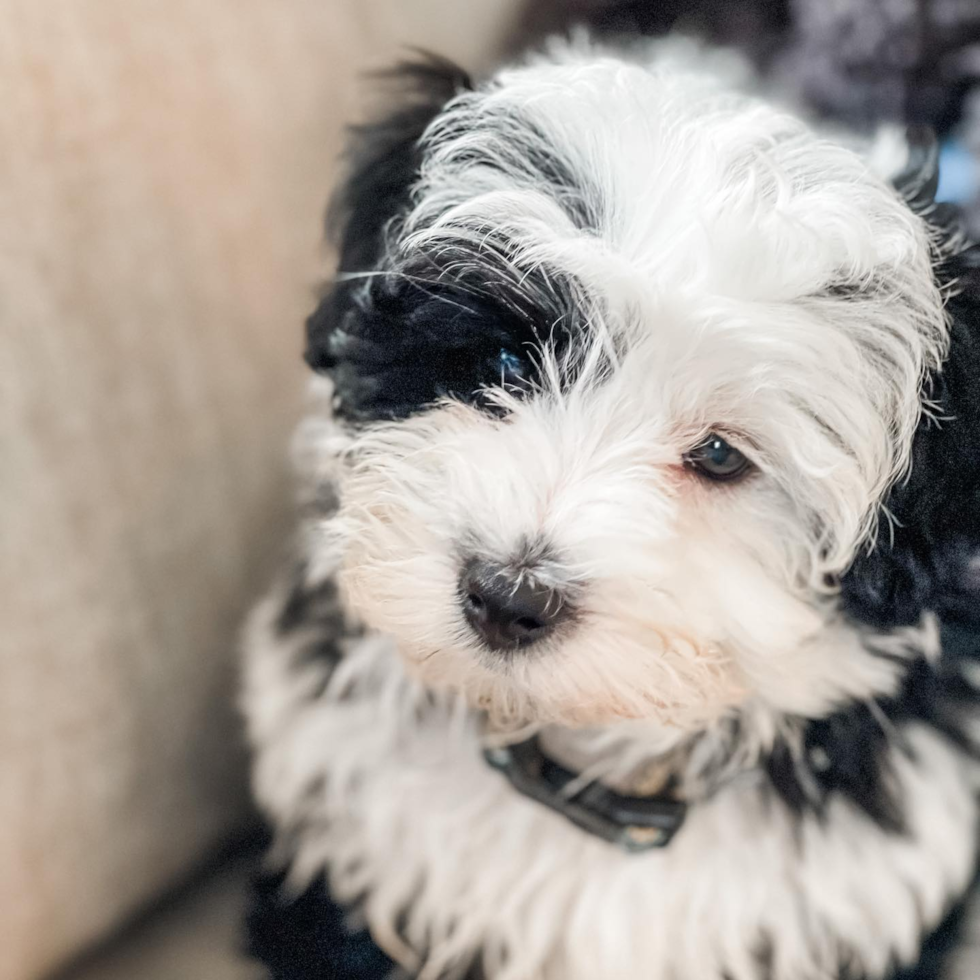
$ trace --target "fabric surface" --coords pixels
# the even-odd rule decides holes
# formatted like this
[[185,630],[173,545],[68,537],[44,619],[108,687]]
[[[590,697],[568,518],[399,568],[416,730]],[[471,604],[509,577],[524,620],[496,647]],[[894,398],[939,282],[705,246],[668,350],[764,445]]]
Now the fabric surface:
[[177,896],[86,962],[59,976],[57,980],[268,980],[267,973],[259,963],[245,956],[242,950],[241,925],[245,910],[249,880],[254,871],[255,858],[240,857]]
[[287,441],[302,389],[301,324],[328,264],[320,245],[321,215],[345,124],[364,102],[354,76],[396,57],[396,41],[424,45],[474,65],[502,31],[509,0],[470,4],[439,0],[0,0],[0,541],[0,980],[38,978],[106,933],[185,874],[212,846],[234,834],[247,815],[243,752],[233,705],[235,635],[243,612],[262,584],[288,531]]

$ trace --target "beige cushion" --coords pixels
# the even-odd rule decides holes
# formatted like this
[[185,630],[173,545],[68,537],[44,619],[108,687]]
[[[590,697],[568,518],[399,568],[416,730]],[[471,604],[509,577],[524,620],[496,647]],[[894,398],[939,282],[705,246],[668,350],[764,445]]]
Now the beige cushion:
[[234,635],[244,610],[264,579],[285,532],[290,502],[284,450],[302,386],[301,323],[327,264],[319,242],[321,213],[344,123],[362,100],[351,79],[365,66],[391,60],[396,38],[443,51],[471,64],[501,36],[512,0],[0,0],[0,605],[0,980],[36,978],[101,936],[170,884],[241,824],[246,808],[243,756],[232,704]]
[[167,904],[76,968],[61,976],[58,980],[267,980],[267,973],[258,962],[244,955],[241,942],[243,916],[248,898],[250,878],[255,872],[254,859],[238,859],[225,865]]

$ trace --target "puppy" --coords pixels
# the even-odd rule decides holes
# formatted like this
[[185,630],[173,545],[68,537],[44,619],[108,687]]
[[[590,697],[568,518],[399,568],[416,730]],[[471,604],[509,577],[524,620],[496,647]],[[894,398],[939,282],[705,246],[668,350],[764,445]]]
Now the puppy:
[[402,107],[356,134],[349,179],[335,211],[341,271],[308,324],[307,362],[319,374],[318,403],[296,440],[305,493],[296,562],[252,615],[246,642],[245,708],[255,757],[254,791],[277,836],[252,920],[253,946],[279,978],[415,976],[427,980],[962,980],[980,975],[970,896],[977,851],[977,608],[980,591],[980,254],[961,240],[935,195],[935,150],[916,138],[908,146],[825,135],[762,96],[730,57],[674,42],[617,50],[560,41],[475,85],[450,64],[433,60],[401,71]]

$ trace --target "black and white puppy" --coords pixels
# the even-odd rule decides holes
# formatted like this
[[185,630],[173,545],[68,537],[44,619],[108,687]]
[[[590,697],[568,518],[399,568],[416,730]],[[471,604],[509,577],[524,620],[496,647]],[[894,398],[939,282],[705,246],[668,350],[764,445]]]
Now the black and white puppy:
[[297,439],[307,490],[298,562],[255,612],[247,636],[245,700],[259,801],[276,830],[279,868],[252,920],[256,946],[281,978],[417,976],[544,980],[976,980],[970,899],[978,842],[980,648],[969,628],[980,616],[980,255],[957,238],[945,209],[934,204],[935,158],[929,147],[828,137],[754,93],[731,58],[673,41],[620,50],[560,41],[476,85],[438,61],[405,71],[402,109],[358,135],[341,211],[341,273],[309,323],[308,363],[323,375],[321,401]]

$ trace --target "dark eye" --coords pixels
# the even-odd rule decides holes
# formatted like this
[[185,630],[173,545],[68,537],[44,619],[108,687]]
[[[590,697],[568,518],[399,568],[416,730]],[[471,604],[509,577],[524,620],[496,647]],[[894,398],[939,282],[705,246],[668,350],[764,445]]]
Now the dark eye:
[[502,348],[499,352],[496,363],[496,373],[500,384],[505,387],[521,386],[527,382],[527,365],[524,359],[510,350]]
[[733,480],[743,475],[753,464],[737,449],[716,433],[710,433],[702,443],[684,455],[684,462],[689,466],[708,478],[717,481],[726,481]]

